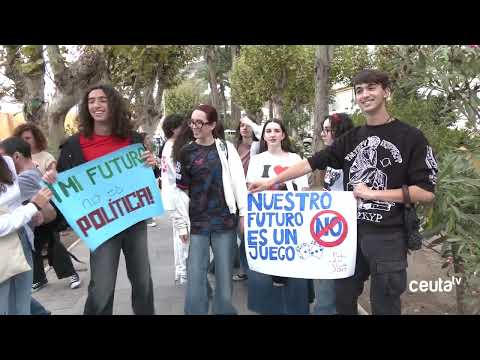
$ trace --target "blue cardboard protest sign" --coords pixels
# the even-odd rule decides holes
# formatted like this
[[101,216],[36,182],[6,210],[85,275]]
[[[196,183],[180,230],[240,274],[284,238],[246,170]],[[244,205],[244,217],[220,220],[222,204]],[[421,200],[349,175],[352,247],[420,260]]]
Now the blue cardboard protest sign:
[[93,251],[100,245],[125,229],[143,220],[160,215],[164,212],[160,193],[152,169],[141,160],[141,156],[145,150],[142,144],[134,144],[58,174],[57,181],[52,185],[47,185],[54,193],[52,200],[75,232],[86,244]]
[[250,270],[265,274],[306,279],[332,279],[343,278],[353,275],[355,268],[357,237],[356,201],[352,192],[343,191],[337,192],[297,191],[290,192],[282,191],[267,191],[256,193],[249,193],[247,201],[247,215],[245,221],[245,249]]

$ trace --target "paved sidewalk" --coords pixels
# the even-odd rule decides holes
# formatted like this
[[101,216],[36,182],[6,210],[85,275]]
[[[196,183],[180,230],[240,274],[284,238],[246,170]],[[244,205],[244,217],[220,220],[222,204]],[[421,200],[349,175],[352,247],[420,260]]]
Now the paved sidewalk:
[[[173,249],[171,226],[166,216],[156,218],[157,226],[148,228],[149,251],[152,275],[156,313],[166,315],[183,315],[184,297],[184,286],[174,284]],[[52,268],[47,273],[48,285],[32,295],[55,315],[82,315],[87,293],[87,289],[90,275],[89,266],[89,251],[81,240],[70,251],[80,260],[87,264],[81,264],[72,260],[83,283],[80,288],[73,290],[69,289],[69,279],[58,280]],[[124,257],[121,255],[117,279],[114,306],[114,315],[126,315],[133,314],[131,307],[131,290],[126,271]],[[240,314],[255,314],[247,309],[247,290],[246,281],[241,282],[234,282],[234,304]]]

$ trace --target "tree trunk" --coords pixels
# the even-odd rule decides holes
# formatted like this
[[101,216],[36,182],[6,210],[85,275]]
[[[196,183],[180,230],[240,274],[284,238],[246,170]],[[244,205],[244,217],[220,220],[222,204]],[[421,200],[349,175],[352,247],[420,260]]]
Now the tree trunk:
[[24,111],[24,117],[27,122],[32,122],[39,126],[45,130],[48,128],[45,120],[44,122],[45,106],[44,96],[45,80],[44,81],[45,73],[45,64],[43,50],[43,45],[35,46],[35,53],[30,57],[29,62],[33,62],[38,64],[35,69],[36,70],[24,75],[25,92],[23,100],[24,106],[23,113]]
[[218,89],[216,67],[216,53],[214,45],[207,45],[205,51],[205,56],[207,64],[208,70],[208,76],[211,93],[212,106],[214,106],[217,110],[217,112],[220,112],[220,98]]
[[276,94],[272,96],[273,114],[276,119],[283,120],[283,99],[281,95],[277,94]]
[[73,63],[67,67],[63,58],[57,45],[47,45],[47,51],[54,77],[55,84],[57,88],[51,104],[46,112],[49,128],[48,134],[49,144],[49,149],[56,157],[59,151],[59,146],[63,140],[65,133],[64,127],[65,117],[72,107],[79,103],[85,91],[91,86],[100,82],[108,82],[108,77],[103,51],[101,46],[95,46],[87,50]]
[[[321,139],[321,125],[323,120],[328,114],[328,95],[329,89],[328,80],[331,62],[333,58],[334,45],[319,45],[316,50],[315,77],[315,98],[314,121],[313,148],[313,152],[317,152],[322,149],[324,145]],[[314,172],[310,178],[312,186],[319,186],[323,183],[323,178],[319,172]]]
[[[231,109],[231,120],[233,125],[235,126],[239,123],[241,116],[241,112],[240,108],[236,105],[233,95],[231,95],[231,99],[230,103]],[[233,65],[240,53],[240,46],[238,45],[231,45],[232,63],[232,67],[234,66]]]
[[273,101],[271,100],[268,101],[269,113],[269,118],[270,120],[274,118],[273,103]]
[[225,128],[229,128],[231,125],[227,118],[228,103],[225,94],[225,88],[224,84],[221,83],[220,86],[220,95],[222,104],[223,112],[223,121]]
[[274,117],[280,120],[283,120],[283,107],[284,103],[283,98],[283,94],[287,86],[287,69],[283,67],[280,77],[277,82],[276,87],[276,93],[272,96],[274,115]]
[[48,108],[46,115],[49,124],[48,133],[48,144],[49,152],[56,157],[59,155],[59,147],[63,142],[65,135],[64,123],[66,115],[69,111],[78,101],[76,97],[71,95],[57,94],[52,100],[52,102]]
[[5,46],[6,52],[5,75],[14,82],[15,86],[14,95],[16,99],[24,104],[23,110],[24,118],[27,122],[32,122],[39,126],[42,130],[47,131],[47,125],[44,119],[45,110],[44,91],[45,83],[44,79],[45,73],[45,65],[43,47],[42,45],[30,46],[29,55],[26,64],[21,57],[22,46],[18,45],[13,46]]

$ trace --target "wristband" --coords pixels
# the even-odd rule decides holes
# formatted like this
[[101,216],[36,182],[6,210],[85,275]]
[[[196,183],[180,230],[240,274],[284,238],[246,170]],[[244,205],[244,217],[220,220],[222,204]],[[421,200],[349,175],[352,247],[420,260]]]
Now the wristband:
[[38,211],[41,211],[42,209],[36,202],[32,201],[30,202],[33,204],[34,204]]

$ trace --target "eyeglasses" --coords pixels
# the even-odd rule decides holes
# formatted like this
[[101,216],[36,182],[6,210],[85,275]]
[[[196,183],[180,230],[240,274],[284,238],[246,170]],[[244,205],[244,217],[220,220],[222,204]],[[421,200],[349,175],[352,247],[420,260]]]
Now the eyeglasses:
[[327,133],[331,133],[334,131],[330,128],[324,128],[320,131],[323,132]]
[[204,125],[207,125],[211,123],[207,122],[204,122],[200,120],[195,120],[191,119],[188,123],[189,126],[201,129]]

